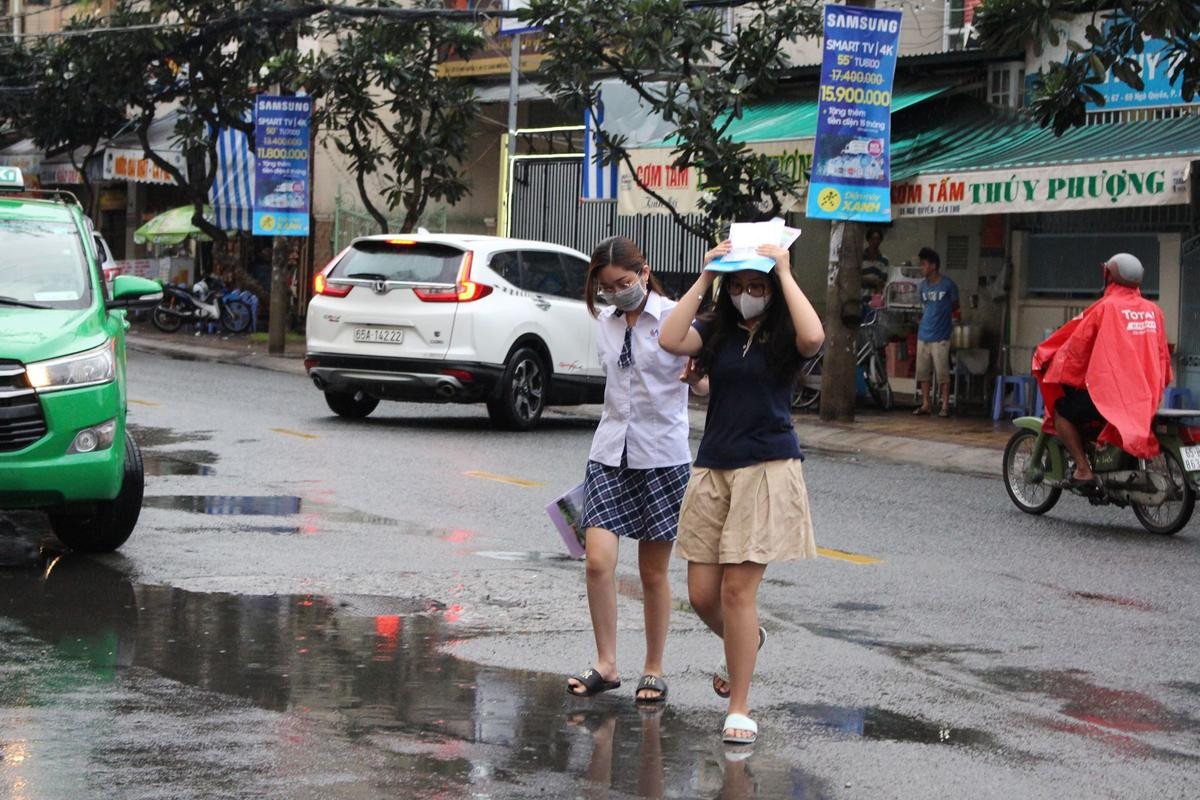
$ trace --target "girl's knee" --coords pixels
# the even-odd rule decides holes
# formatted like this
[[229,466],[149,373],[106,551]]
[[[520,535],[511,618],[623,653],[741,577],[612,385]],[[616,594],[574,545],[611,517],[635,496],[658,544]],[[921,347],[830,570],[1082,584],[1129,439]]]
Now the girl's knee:
[[601,558],[593,558],[589,557],[586,562],[586,576],[589,581],[611,579],[615,573],[615,562]]
[[722,582],[720,594],[723,605],[733,608],[740,608],[754,605],[756,601],[756,586],[749,585],[741,581],[727,579]]

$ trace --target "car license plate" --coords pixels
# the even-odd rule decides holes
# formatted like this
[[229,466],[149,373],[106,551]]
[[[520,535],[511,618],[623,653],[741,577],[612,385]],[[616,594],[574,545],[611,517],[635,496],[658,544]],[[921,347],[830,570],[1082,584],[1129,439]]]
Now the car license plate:
[[1200,471],[1200,445],[1185,446],[1180,448],[1180,453],[1182,457],[1184,469],[1188,472]]
[[355,342],[398,344],[403,343],[404,330],[397,328],[364,328],[360,327],[354,329],[353,337]]

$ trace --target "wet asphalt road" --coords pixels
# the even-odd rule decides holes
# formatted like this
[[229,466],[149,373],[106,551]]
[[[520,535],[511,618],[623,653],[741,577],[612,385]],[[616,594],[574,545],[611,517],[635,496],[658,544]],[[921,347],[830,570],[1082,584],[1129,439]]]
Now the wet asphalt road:
[[581,564],[567,560],[541,509],[581,476],[593,422],[577,414],[554,414],[536,434],[495,433],[481,407],[384,405],[362,423],[335,419],[307,381],[285,374],[132,354],[130,418],[148,463],[147,502],[139,528],[119,554],[98,558],[64,555],[37,514],[0,514],[0,791],[13,798],[734,797],[778,798],[1073,797],[1197,797],[1200,789],[1200,520],[1168,539],[1141,533],[1131,512],[1097,510],[1069,497],[1045,518],[1026,518],[1011,506],[1000,483],[920,468],[810,457],[805,466],[823,556],[814,562],[771,566],[759,599],[768,639],[751,699],[763,734],[749,759],[730,760],[716,735],[724,709],[708,685],[720,648],[687,608],[683,564],[672,565],[677,601],[666,657],[671,704],[659,713],[639,713],[631,701],[643,654],[635,550],[627,547],[621,564],[621,668],[626,687],[591,701],[566,697],[562,676],[589,665],[592,650]]

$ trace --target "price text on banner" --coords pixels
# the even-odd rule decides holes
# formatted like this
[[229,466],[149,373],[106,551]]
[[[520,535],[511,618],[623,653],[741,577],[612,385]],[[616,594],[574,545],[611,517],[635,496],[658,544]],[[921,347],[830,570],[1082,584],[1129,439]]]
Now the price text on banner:
[[901,19],[900,11],[829,5],[824,8],[823,54],[812,178],[808,192],[807,217],[867,221],[889,221],[891,217],[890,196],[890,112]]
[[258,96],[255,105],[255,173],[253,231],[254,235],[291,236],[305,236],[309,235],[310,141],[311,98],[296,96]]

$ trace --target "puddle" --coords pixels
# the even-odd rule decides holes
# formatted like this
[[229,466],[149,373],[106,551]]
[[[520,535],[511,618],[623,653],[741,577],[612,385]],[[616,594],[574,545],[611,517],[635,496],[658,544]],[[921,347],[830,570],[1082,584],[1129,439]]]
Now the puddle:
[[1076,591],[1071,591],[1070,596],[1080,599],[1091,601],[1107,603],[1120,606],[1133,608],[1144,611],[1150,611],[1154,609],[1149,603],[1131,598],[1090,592]]
[[[38,784],[105,772],[152,794],[166,779],[177,796],[211,796],[214,786],[236,786],[242,796],[574,797],[612,790],[613,797],[831,797],[830,787],[796,765],[760,752],[744,762],[728,763],[713,730],[690,725],[668,708],[659,713],[641,714],[626,695],[583,702],[566,696],[560,675],[480,666],[453,657],[456,641],[475,632],[447,624],[442,604],[384,597],[254,596],[191,592],[164,586],[135,585],[119,570],[85,557],[50,555],[25,568],[0,570],[0,622],[12,632],[12,621],[43,645],[17,635],[0,638],[0,651],[7,660],[0,716],[19,721],[37,712],[30,735],[49,736],[44,726],[59,718],[55,748],[29,748],[21,773],[36,778],[27,791],[36,797]],[[180,719],[218,725],[219,741],[199,747],[165,722]],[[20,729],[0,731],[0,752],[22,735]],[[144,722],[116,727],[122,708]],[[296,792],[271,784],[286,775]],[[106,731],[103,746],[94,740],[98,730]],[[279,713],[269,719],[253,709]]]
[[832,605],[834,609],[845,611],[852,611],[875,612],[885,610],[887,607],[883,605],[863,602],[842,602]]
[[203,476],[212,475],[216,472],[208,465],[211,461],[198,462],[184,457],[180,454],[173,453],[169,456],[161,453],[150,451],[143,451],[143,458],[145,474],[152,476]]
[[211,431],[190,431],[182,432],[169,428],[141,425],[130,422],[127,427],[141,448],[153,448],[181,444],[188,444],[211,439]]
[[144,498],[143,507],[165,509],[211,515],[250,515],[283,516],[301,513],[302,499],[296,496],[237,496],[215,495],[178,495],[176,496],[149,496]]
[[575,561],[569,555],[561,553],[551,553],[536,551],[504,551],[482,550],[472,552],[473,555],[504,561]]
[[1079,670],[1040,671],[1018,668],[1001,668],[979,672],[979,676],[991,684],[1008,691],[1045,695],[1061,702],[1060,712],[1068,717],[1107,729],[1127,733],[1141,733],[1159,731],[1200,730],[1200,722],[1173,711],[1158,701],[1143,693],[1098,686],[1085,679],[1089,673]]
[[804,724],[874,740],[927,744],[955,745],[991,749],[998,749],[998,743],[991,734],[976,729],[952,727],[876,707],[844,707],[815,704],[790,704],[784,707],[787,712]]

